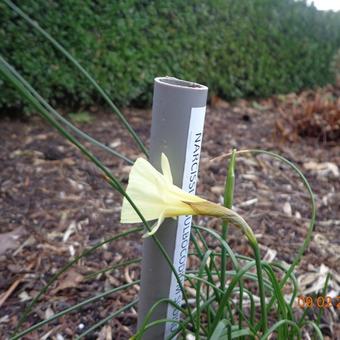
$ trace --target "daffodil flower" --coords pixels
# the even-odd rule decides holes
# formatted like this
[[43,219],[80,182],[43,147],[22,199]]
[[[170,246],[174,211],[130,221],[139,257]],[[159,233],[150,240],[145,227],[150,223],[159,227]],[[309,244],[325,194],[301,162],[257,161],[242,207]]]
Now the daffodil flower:
[[[182,215],[202,215],[219,217],[225,219],[239,227],[244,231],[249,240],[256,240],[252,231],[243,218],[233,211],[227,208],[186,192],[173,184],[172,175],[169,162],[165,154],[161,154],[161,166],[163,174],[159,172],[146,160],[142,158],[138,158],[132,167],[130,174],[126,192],[144,217],[146,221],[157,220],[156,224],[152,227],[151,231],[145,234],[144,237],[153,235],[158,230],[165,218],[181,216]],[[137,213],[126,198],[124,198],[121,213],[121,223],[140,223],[141,219]]]

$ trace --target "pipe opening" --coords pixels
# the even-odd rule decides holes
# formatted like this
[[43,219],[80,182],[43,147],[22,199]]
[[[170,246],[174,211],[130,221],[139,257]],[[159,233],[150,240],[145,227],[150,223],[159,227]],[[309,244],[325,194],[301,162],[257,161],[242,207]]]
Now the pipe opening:
[[172,77],[158,77],[154,80],[159,83],[176,87],[181,87],[195,89],[207,89],[207,87],[203,85],[197,83],[179,79]]

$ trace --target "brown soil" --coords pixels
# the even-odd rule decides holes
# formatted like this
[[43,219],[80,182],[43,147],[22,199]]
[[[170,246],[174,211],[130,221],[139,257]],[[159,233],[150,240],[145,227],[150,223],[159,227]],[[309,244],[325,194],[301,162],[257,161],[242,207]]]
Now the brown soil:
[[[38,118],[33,117],[27,122],[3,118],[0,122],[0,302],[0,338],[6,338],[15,327],[25,306],[60,268],[85,249],[130,227],[119,225],[121,198],[101,177],[98,171],[81,155],[79,151]],[[234,146],[238,149],[258,148],[275,151],[291,160],[301,168],[310,182],[317,201],[317,221],[312,242],[297,271],[302,287],[301,294],[325,274],[319,270],[325,268],[334,274],[328,291],[340,289],[336,277],[339,273],[340,253],[340,218],[339,213],[340,191],[339,171],[340,147],[338,142],[300,137],[293,142],[282,136],[277,129],[277,119],[286,103],[276,98],[256,102],[243,100],[230,104],[216,98],[208,109],[201,158],[200,182],[196,193],[216,202],[221,202],[227,161],[219,156],[228,153]],[[284,165],[265,156],[251,157],[241,154],[237,160],[237,174],[234,207],[254,227],[264,255],[291,263],[306,234],[310,212],[308,195],[295,174]],[[129,238],[108,244],[82,260],[53,285],[35,306],[23,329],[85,299],[138,278],[139,268],[135,265],[87,279],[86,275],[114,265],[121,261],[142,256],[140,233]],[[69,340],[137,297],[139,288],[134,286],[123,294],[113,294],[72,314],[60,318],[25,337],[25,339],[38,339],[50,332],[50,338],[56,339],[58,334]],[[141,155],[131,139],[112,114],[97,109],[93,121],[79,125],[82,129],[101,141],[112,146],[132,159]],[[136,324],[137,311],[133,308],[99,328],[89,339],[125,339],[132,335]],[[151,119],[151,110],[126,109],[124,113],[143,140],[148,144]],[[125,162],[90,147],[123,183],[127,182],[130,167]],[[339,333],[340,308],[332,313],[325,313],[323,333],[335,339]],[[234,250],[244,254],[249,252],[246,242],[237,231],[230,229],[229,243]],[[204,219],[208,227],[220,229],[219,221],[215,219]],[[304,284],[307,273],[314,276],[312,283]]]

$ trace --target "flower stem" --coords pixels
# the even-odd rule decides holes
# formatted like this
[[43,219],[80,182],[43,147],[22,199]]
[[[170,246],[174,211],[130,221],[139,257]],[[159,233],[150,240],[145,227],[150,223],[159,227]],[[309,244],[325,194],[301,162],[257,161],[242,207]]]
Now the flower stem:
[[257,241],[254,243],[250,242],[254,252],[256,264],[258,282],[259,286],[260,303],[261,309],[261,323],[263,335],[267,330],[267,324],[268,322],[267,317],[267,313],[265,297],[264,280],[263,282],[262,267],[261,261],[260,250]]
[[[235,175],[234,171],[235,165],[235,157],[236,153],[234,149],[233,151],[229,165],[225,188],[224,201],[224,207],[231,209],[233,201],[234,186],[235,180]],[[224,291],[225,283],[225,275],[227,264],[226,257],[227,255],[226,250],[223,246],[221,257],[221,287]],[[226,242],[229,222],[223,219],[222,226],[222,237]]]

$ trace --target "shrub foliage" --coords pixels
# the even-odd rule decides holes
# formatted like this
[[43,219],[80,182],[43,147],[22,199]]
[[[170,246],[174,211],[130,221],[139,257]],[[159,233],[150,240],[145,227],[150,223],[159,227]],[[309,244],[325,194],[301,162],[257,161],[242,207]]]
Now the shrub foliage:
[[[277,93],[285,93],[334,81],[330,68],[330,60],[340,45],[340,15],[335,13],[322,13],[300,1],[288,0],[203,0],[167,0],[157,1],[125,0],[112,2],[104,0],[64,0],[60,1],[44,0],[23,0],[16,3],[63,45],[99,82],[118,105],[146,103],[150,101],[153,78],[160,75],[170,75],[207,84],[211,93],[229,99],[245,96],[265,96]],[[59,104],[86,104],[97,99],[93,89],[78,71],[36,31],[10,10],[5,3],[0,2],[0,51],[32,84],[44,97]],[[0,79],[0,107],[21,105],[21,101],[16,92]]]

